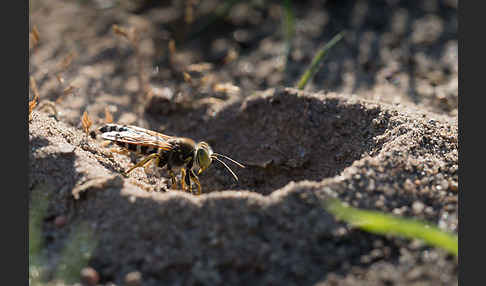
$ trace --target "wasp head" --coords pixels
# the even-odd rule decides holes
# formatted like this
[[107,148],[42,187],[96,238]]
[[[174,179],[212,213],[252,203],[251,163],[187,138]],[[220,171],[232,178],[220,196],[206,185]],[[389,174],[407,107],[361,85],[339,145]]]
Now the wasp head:
[[196,146],[196,151],[195,153],[197,165],[198,165],[200,169],[199,168],[198,174],[202,173],[203,171],[209,167],[212,162],[212,158],[213,152],[210,146],[205,142],[198,142]]
[[199,142],[196,146],[195,151],[196,155],[196,161],[199,168],[198,174],[202,173],[206,169],[209,167],[213,160],[220,162],[232,175],[237,182],[238,178],[236,175],[227,164],[220,160],[218,157],[224,158],[230,161],[243,168],[245,167],[240,163],[222,154],[214,153],[210,146],[205,142]]

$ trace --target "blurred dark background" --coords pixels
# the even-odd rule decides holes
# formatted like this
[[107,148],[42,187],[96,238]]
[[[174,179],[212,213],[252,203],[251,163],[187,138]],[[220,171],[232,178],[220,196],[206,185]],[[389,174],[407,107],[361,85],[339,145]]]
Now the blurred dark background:
[[[330,51],[321,67],[305,89],[316,91],[332,91],[356,94],[360,97],[389,103],[414,104],[431,111],[457,116],[458,77],[457,42],[457,1],[452,0],[404,1],[395,0],[381,1],[319,1],[315,0],[303,1],[226,1],[204,0],[170,1],[149,1],[81,0],[76,4],[104,19],[86,25],[96,25],[98,36],[107,35],[111,32],[109,24],[134,25],[144,22],[146,29],[140,32],[141,39],[150,40],[151,50],[148,56],[153,71],[150,76],[150,83],[179,90],[184,82],[181,72],[192,64],[204,62],[213,64],[211,71],[201,74],[214,82],[230,82],[240,88],[242,96],[247,96],[256,91],[279,86],[294,86],[312,60],[315,53],[336,34],[345,31],[345,37]],[[131,55],[119,50],[115,51],[106,49],[97,58],[117,59]],[[174,40],[177,56],[172,58],[168,48],[170,40]],[[43,4],[31,2],[31,15],[35,14]],[[76,23],[79,19],[70,17],[64,20]],[[60,10],[63,4],[58,2]]]

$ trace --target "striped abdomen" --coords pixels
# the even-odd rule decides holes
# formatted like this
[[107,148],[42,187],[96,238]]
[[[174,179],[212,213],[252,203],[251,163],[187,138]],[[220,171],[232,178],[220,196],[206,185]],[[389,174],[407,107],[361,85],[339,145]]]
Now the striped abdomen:
[[[146,140],[148,138],[156,142],[156,139],[152,138],[150,134],[143,133],[144,129],[138,127],[115,124],[106,124],[98,129],[96,133],[100,133],[103,139],[109,140],[113,142],[117,145],[130,151],[142,155],[149,155],[153,153],[162,153],[162,150],[153,145],[148,145],[144,144],[140,139]],[[95,134],[91,136],[96,136]]]
[[115,144],[132,152],[142,155],[150,155],[150,154],[159,152],[160,155],[162,151],[163,150],[149,146],[142,145],[133,143],[122,142],[118,141],[113,141]]
[[130,129],[126,126],[117,124],[106,124],[98,129],[99,133],[116,132],[122,132],[127,131]]

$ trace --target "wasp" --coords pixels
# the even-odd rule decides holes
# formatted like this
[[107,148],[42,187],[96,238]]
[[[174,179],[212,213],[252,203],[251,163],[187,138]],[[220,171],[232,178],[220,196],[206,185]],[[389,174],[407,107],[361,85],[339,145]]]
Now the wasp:
[[114,124],[107,124],[90,133],[92,138],[95,138],[97,134],[101,134],[102,138],[113,142],[117,145],[129,151],[145,157],[125,172],[125,176],[136,168],[145,166],[152,162],[158,167],[162,168],[166,167],[171,178],[171,189],[176,183],[176,172],[180,170],[181,176],[181,186],[183,190],[191,191],[191,180],[197,185],[197,194],[202,194],[202,188],[197,175],[201,174],[204,171],[210,166],[213,160],[220,162],[231,174],[236,181],[238,181],[238,177],[225,162],[219,158],[227,159],[240,167],[244,168],[245,166],[227,156],[213,152],[209,144],[203,141],[197,143],[193,140],[189,138],[171,136],[150,130],[135,126]]

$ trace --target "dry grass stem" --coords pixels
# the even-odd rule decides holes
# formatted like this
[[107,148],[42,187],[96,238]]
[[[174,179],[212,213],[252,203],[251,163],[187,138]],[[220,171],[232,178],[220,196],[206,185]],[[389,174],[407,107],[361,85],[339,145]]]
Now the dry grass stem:
[[37,46],[40,40],[40,35],[38,30],[36,26],[35,25],[32,27],[32,31],[29,34],[30,41],[29,42],[29,50],[35,48],[33,47]]
[[30,88],[31,88],[34,95],[34,96],[33,100],[29,101],[29,112],[28,117],[29,115],[29,122],[32,118],[31,114],[32,112],[32,111],[37,105],[39,101],[39,93],[35,80],[31,75],[30,77]]
[[92,122],[89,117],[87,112],[86,110],[83,114],[82,119],[82,124],[83,128],[87,135],[89,135],[89,130],[92,124]]
[[192,83],[192,79],[189,73],[185,72],[183,72],[184,80],[185,82]]
[[69,85],[69,86],[63,89],[63,95],[65,96],[73,93],[76,88],[75,86],[71,85]]
[[112,123],[113,121],[113,117],[111,113],[108,108],[109,107],[105,107],[105,123]]
[[65,71],[71,64],[76,55],[75,52],[71,52],[66,57],[65,56],[59,64],[58,66],[61,71]]
[[30,86],[32,90],[32,91],[34,94],[34,100],[38,101],[39,99],[39,92],[37,86],[37,85],[34,78],[31,75],[30,78]]
[[131,40],[130,39],[129,33],[126,28],[123,28],[117,25],[113,25],[112,28],[112,29],[114,32],[114,33],[127,39],[127,40]]

